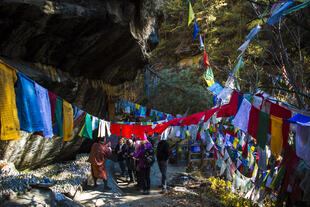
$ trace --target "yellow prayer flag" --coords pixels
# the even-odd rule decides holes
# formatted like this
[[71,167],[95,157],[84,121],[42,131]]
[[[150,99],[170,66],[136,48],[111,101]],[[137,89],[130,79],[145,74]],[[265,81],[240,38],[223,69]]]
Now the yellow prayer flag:
[[72,105],[64,100],[63,103],[63,141],[68,141],[72,140],[73,136],[72,134],[73,130],[73,110]]
[[81,137],[82,137],[82,133],[85,127],[85,122],[81,129],[78,135]]
[[190,136],[190,134],[188,130],[186,130],[186,135],[189,136]]
[[233,145],[237,150],[237,144],[239,143],[239,139],[235,138],[233,144]]
[[20,140],[20,126],[18,118],[18,114],[16,106],[16,99],[14,85],[17,79],[16,70],[12,68],[7,65],[0,59],[0,119],[1,127],[0,140]]
[[282,118],[276,117],[272,115],[270,116],[271,122],[271,153],[276,157],[281,154],[282,150],[283,143],[282,126],[283,123]]
[[188,25],[188,27],[195,18],[195,15],[190,2],[189,3],[189,12]]
[[135,108],[138,109],[140,109],[140,105],[139,104],[135,104]]

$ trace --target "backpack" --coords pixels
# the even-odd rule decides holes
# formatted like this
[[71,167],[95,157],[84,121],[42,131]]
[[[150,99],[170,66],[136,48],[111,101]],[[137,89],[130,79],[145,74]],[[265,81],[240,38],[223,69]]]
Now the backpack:
[[142,159],[143,164],[147,166],[147,167],[151,167],[155,161],[155,154],[153,149],[151,148],[147,148],[146,150],[145,148],[145,152],[144,155]]

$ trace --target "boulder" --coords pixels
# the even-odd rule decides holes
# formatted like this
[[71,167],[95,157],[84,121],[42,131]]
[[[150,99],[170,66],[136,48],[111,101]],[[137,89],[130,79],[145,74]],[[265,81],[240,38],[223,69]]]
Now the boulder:
[[[159,7],[159,0],[64,0],[60,1],[54,0],[1,0],[0,5],[0,58],[8,64],[15,68],[55,94],[87,112],[100,118],[109,119],[109,106],[113,106],[113,87],[127,81],[134,80],[138,70],[142,69],[148,60],[148,52],[154,48],[158,42],[156,32],[158,27]],[[13,142],[7,141],[0,141],[0,158],[13,162],[18,169],[33,168],[48,164],[52,162],[71,158],[78,152],[84,140],[76,137],[71,142],[63,142],[61,137],[55,137],[51,139],[45,139],[40,136],[22,132],[22,140]],[[74,134],[76,135],[80,128],[76,128]]]

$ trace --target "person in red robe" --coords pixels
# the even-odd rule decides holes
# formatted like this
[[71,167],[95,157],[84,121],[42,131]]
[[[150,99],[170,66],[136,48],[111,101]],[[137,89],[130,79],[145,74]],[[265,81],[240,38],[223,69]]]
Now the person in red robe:
[[94,180],[94,185],[97,186],[97,179],[103,179],[104,185],[104,190],[111,190],[107,183],[107,172],[105,167],[104,164],[107,158],[111,156],[112,152],[111,147],[111,142],[105,144],[106,140],[106,138],[102,139],[96,139],[94,144],[92,145],[88,160],[91,164],[91,168],[92,176]]

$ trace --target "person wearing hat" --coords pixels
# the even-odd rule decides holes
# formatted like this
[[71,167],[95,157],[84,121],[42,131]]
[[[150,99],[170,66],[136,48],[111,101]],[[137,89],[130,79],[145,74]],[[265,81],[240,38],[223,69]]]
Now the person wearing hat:
[[144,195],[149,195],[150,193],[150,183],[151,185],[150,176],[150,171],[151,165],[146,164],[144,158],[144,157],[146,154],[146,152],[153,149],[152,145],[146,140],[143,140],[139,146],[137,151],[134,154],[134,156],[137,160],[138,158],[138,166],[140,170],[139,174],[140,174],[141,179],[141,183]]

